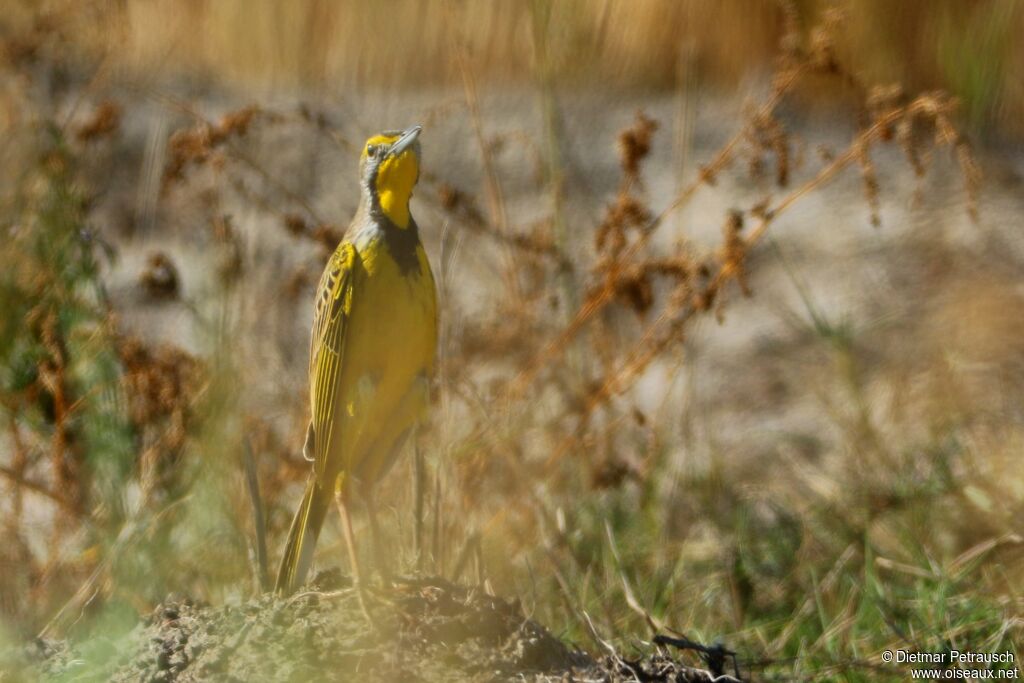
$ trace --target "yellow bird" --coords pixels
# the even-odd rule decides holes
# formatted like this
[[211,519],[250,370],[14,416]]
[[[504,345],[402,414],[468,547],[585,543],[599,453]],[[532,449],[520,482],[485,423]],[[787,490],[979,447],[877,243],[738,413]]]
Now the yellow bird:
[[364,497],[375,534],[376,520],[371,492],[374,484],[390,469],[409,434],[427,407],[437,344],[437,309],[435,280],[408,205],[419,176],[419,125],[403,131],[388,131],[370,138],[362,149],[360,163],[361,200],[354,219],[321,276],[316,295],[310,349],[309,380],[312,419],[307,431],[303,455],[313,463],[303,499],[292,523],[276,586],[278,592],[289,593],[302,585],[312,562],[315,544],[332,498],[337,503],[355,582],[360,582],[349,511],[350,494],[357,490]]

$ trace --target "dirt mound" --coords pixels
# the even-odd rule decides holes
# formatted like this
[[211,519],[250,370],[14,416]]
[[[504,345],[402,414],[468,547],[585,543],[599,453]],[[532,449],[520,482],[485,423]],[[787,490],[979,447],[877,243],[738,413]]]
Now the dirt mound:
[[266,594],[236,606],[206,607],[181,599],[169,599],[117,646],[104,671],[75,671],[85,665],[67,643],[39,643],[36,656],[46,678],[98,679],[114,681],[387,681],[626,681],[710,681],[706,672],[683,665],[660,652],[634,661],[610,656],[599,660],[560,641],[539,624],[525,617],[517,604],[437,579],[402,579],[389,588],[372,590],[367,601],[376,625],[372,629],[360,609],[355,590],[336,574],[318,580],[316,587],[284,599]]

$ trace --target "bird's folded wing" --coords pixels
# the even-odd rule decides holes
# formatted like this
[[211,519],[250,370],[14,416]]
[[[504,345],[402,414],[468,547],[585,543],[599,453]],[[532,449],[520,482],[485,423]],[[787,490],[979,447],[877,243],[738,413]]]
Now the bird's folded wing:
[[310,378],[314,467],[317,477],[322,477],[327,469],[327,459],[331,449],[332,439],[340,437],[335,432],[335,410],[340,391],[340,382],[347,329],[353,303],[355,286],[362,270],[361,258],[353,245],[344,242],[334,252],[321,278],[316,299],[311,341],[309,374]]

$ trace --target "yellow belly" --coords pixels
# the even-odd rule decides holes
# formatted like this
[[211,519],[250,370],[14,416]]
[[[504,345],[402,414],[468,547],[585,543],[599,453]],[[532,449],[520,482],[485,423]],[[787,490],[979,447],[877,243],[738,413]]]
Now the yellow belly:
[[403,273],[382,240],[372,240],[359,250],[366,273],[353,293],[353,303],[346,336],[343,365],[339,379],[340,400],[335,403],[335,425],[340,428],[339,438],[332,441],[329,460],[338,464],[348,480],[354,479],[370,485],[385,473],[400,442],[420,418],[429,400],[429,382],[433,369],[437,341],[435,285],[423,247],[417,245],[417,256],[420,266]]

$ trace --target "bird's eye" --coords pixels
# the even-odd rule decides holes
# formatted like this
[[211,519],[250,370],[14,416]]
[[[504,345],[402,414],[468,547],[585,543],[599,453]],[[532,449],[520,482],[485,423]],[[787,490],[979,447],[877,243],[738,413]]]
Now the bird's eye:
[[372,158],[376,156],[378,149],[377,145],[368,145],[366,151],[368,157]]

